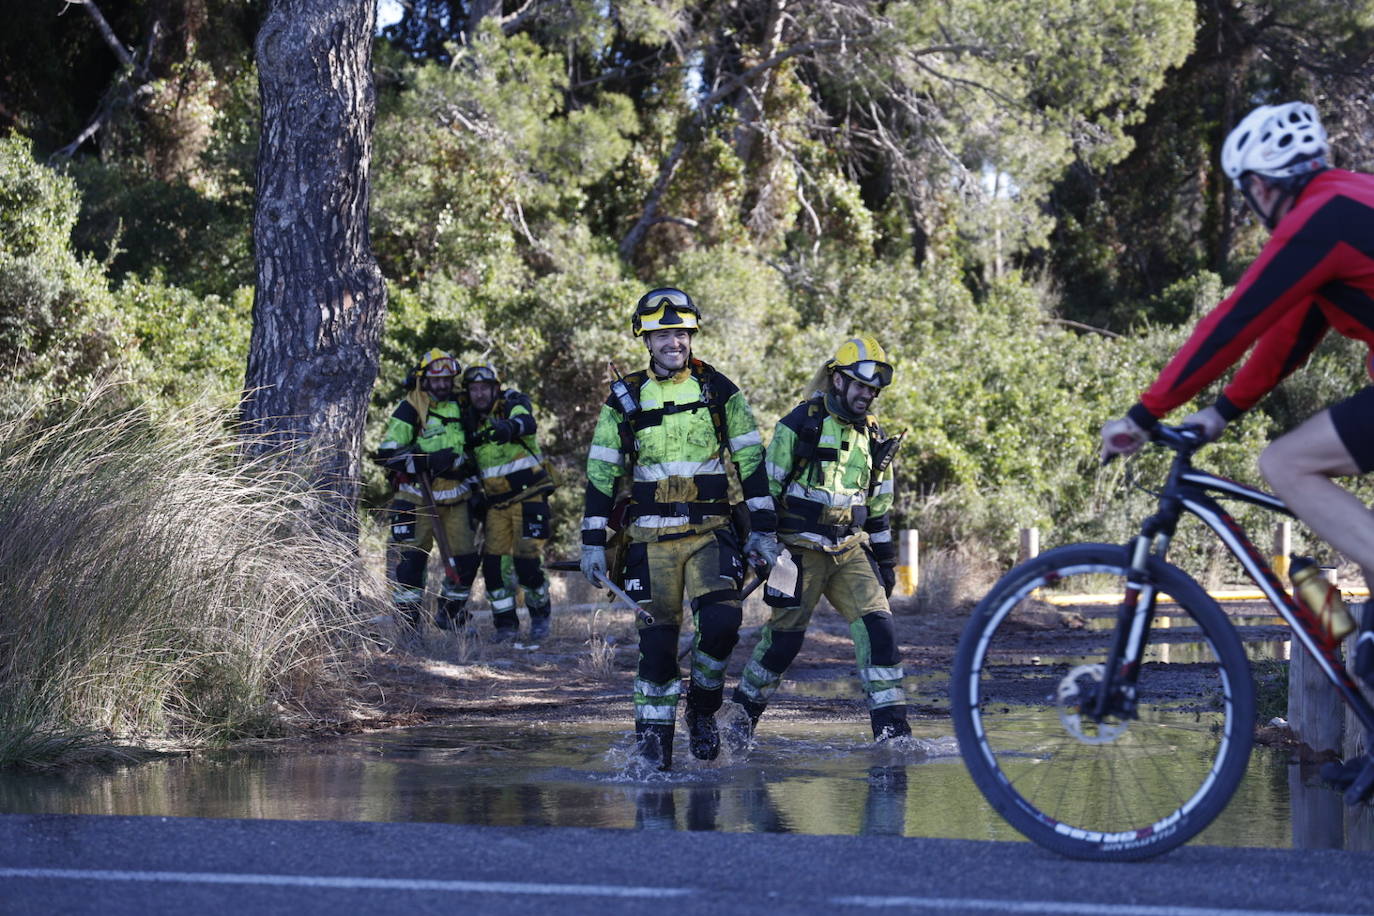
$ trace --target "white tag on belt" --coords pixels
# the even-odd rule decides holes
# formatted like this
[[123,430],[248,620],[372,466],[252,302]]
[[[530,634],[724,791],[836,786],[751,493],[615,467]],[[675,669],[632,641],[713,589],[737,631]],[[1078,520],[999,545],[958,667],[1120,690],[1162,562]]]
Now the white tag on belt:
[[784,549],[775,562],[770,573],[767,583],[769,589],[790,597],[794,597],[798,581],[798,569],[789,550]]

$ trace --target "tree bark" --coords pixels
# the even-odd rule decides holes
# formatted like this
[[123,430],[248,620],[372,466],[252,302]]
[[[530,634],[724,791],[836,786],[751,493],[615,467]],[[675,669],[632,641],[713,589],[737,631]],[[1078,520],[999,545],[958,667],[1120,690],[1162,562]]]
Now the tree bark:
[[254,234],[257,279],[243,413],[249,451],[285,455],[326,493],[322,510],[339,530],[354,530],[359,485],[362,436],[371,389],[378,370],[379,344],[386,303],[384,282],[370,247],[368,221],[370,167],[375,101],[372,73],[372,46],[376,12],[374,0],[272,0],[256,43],[262,111]]

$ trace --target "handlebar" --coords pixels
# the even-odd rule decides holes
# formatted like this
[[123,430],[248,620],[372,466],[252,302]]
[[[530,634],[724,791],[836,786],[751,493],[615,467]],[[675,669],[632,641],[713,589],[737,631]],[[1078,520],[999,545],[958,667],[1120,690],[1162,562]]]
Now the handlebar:
[[[1186,424],[1175,426],[1158,424],[1149,431],[1150,441],[1169,448],[1189,458],[1204,445],[1209,444],[1203,433],[1203,428],[1196,424]],[[1135,440],[1127,434],[1122,433],[1112,437],[1110,444],[1117,448],[1124,448],[1132,444]],[[1118,457],[1118,453],[1110,453],[1102,461],[1103,467]]]

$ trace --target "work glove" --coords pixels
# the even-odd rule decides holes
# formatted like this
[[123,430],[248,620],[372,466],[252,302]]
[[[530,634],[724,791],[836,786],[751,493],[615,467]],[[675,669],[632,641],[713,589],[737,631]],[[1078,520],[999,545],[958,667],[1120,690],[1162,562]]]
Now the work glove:
[[594,587],[605,588],[603,580],[607,572],[606,550],[604,546],[595,546],[583,545],[581,549],[580,568],[583,574]]
[[509,418],[502,418],[492,422],[490,433],[490,440],[497,443],[509,443],[515,438],[518,431],[516,422]]
[[454,476],[454,466],[461,460],[461,456],[453,450],[445,448],[425,455],[428,469],[437,476]]
[[1105,462],[1118,455],[1125,456],[1132,455],[1142,447],[1148,439],[1148,434],[1128,416],[1106,422],[1101,429],[1102,443],[1100,457]]
[[762,566],[766,569],[771,569],[781,553],[782,547],[775,533],[769,532],[751,531],[746,540],[744,547],[744,554],[749,563],[756,567]]
[[879,577],[882,583],[886,596],[890,598],[895,588],[897,578],[895,566],[891,565],[879,565],[878,568]]
[[1182,424],[1200,427],[1204,441],[1212,442],[1219,438],[1228,422],[1214,405],[1189,415]]
[[405,452],[400,452],[384,457],[379,456],[375,459],[382,467],[391,472],[402,473],[406,473],[407,462],[409,455]]

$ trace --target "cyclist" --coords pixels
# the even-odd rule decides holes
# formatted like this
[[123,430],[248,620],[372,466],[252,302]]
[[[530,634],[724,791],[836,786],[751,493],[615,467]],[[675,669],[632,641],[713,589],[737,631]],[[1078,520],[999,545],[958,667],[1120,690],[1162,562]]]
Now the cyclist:
[[[1102,427],[1102,456],[1129,455],[1140,448],[1160,418],[1192,398],[1255,347],[1214,404],[1190,415],[1184,422],[1200,426],[1208,442],[1218,437],[1229,422],[1251,407],[1305,361],[1329,328],[1370,346],[1374,374],[1374,176],[1331,168],[1327,135],[1313,106],[1300,102],[1255,108],[1226,138],[1221,155],[1222,168],[1272,235],[1231,293],[1205,317],[1127,415]],[[1303,522],[1339,552],[1359,564],[1368,584],[1374,582],[1374,512],[1331,478],[1364,474],[1374,470],[1374,386],[1325,408],[1267,446],[1259,458],[1260,471],[1273,489]],[[1364,614],[1353,670],[1374,687],[1374,615]]]

